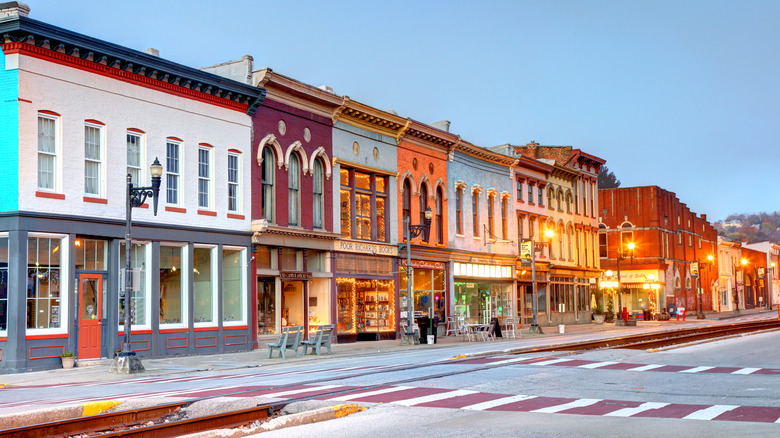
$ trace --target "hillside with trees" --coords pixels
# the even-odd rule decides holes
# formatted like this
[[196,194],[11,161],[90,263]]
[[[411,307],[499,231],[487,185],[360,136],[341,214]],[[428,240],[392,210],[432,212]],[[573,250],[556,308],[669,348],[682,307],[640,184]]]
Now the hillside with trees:
[[725,221],[713,224],[718,231],[718,235],[730,240],[740,242],[745,240],[749,243],[768,241],[776,243],[780,243],[780,212],[768,213],[761,213],[753,214],[735,214],[728,216]]

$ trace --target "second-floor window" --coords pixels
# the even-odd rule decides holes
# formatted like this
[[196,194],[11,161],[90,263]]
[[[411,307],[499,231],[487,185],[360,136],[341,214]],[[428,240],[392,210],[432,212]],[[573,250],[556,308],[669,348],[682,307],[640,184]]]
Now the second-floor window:
[[300,160],[297,154],[293,153],[290,157],[288,177],[288,224],[292,226],[300,226]]
[[599,229],[599,258],[608,258],[607,245],[607,240],[606,227],[604,224],[600,224]]
[[275,163],[275,158],[273,150],[269,147],[265,147],[263,151],[262,172],[261,178],[262,182],[262,197],[261,210],[262,218],[273,224],[274,222],[274,213],[273,209],[274,203],[274,193],[275,171],[274,167]]
[[171,140],[167,140],[166,145],[166,203],[172,205],[179,205],[180,201],[179,193],[180,189],[180,143]]
[[462,216],[463,208],[463,188],[460,187],[456,189],[456,198],[455,202],[456,206],[456,234],[463,234],[463,214]]
[[501,199],[501,222],[502,236],[505,241],[509,239],[507,227],[507,200],[505,197]]
[[240,158],[238,154],[234,153],[228,153],[228,211],[234,213],[240,211]]
[[85,126],[85,194],[100,197],[104,194],[102,192],[103,144],[103,133],[102,126],[96,124],[88,123]]
[[141,186],[142,182],[142,167],[143,137],[141,133],[135,132],[128,132],[126,136],[127,146],[127,174],[131,175],[131,180],[134,186]]
[[51,116],[39,114],[38,119],[38,188],[52,191],[56,190],[57,164],[58,147],[57,132],[58,118]]
[[529,203],[533,203],[534,201],[533,194],[534,186],[529,183],[527,186],[527,199]]
[[540,185],[537,190],[538,194],[538,205],[543,207],[544,205],[544,191],[542,187]]
[[211,205],[210,201],[211,197],[211,153],[211,149],[202,145],[198,150],[198,204],[199,208],[209,209]]
[[[428,208],[428,197],[427,186],[424,184],[422,184],[420,190],[419,203],[420,211],[420,215],[419,224],[425,224],[425,213]],[[421,235],[421,238],[425,236]]]
[[480,237],[479,226],[479,199],[478,201],[479,192],[475,190],[472,194],[472,211],[473,219],[472,217],[473,233],[474,237]]
[[314,162],[312,187],[313,185],[313,228],[324,228],[324,177],[323,166],[321,160],[317,159]]
[[341,231],[342,237],[364,240],[373,240],[383,242],[387,241],[386,205],[387,201],[387,176],[346,168],[341,168],[340,173],[340,199]]
[[[523,201],[523,181],[521,180],[517,180],[517,187],[516,192],[517,200],[519,201]],[[529,201],[531,200],[529,197]]]
[[436,242],[442,244],[444,235],[443,224],[443,195],[441,187],[439,187],[436,192],[436,196],[435,205],[436,209],[435,213],[436,225]]
[[411,221],[411,185],[408,179],[405,179],[403,184],[402,207],[402,220],[405,228],[407,221]]

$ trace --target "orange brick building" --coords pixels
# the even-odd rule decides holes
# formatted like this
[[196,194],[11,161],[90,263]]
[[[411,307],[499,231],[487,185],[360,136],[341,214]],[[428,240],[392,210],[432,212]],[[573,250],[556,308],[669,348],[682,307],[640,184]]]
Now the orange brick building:
[[[654,315],[671,306],[684,307],[689,315],[694,315],[701,301],[702,311],[713,311],[713,291],[717,288],[718,270],[717,232],[707,220],[706,215],[693,212],[672,193],[657,186],[645,186],[610,189],[599,189],[599,255],[603,271],[612,270],[614,279],[619,275],[621,294],[617,298],[630,313],[642,314],[642,310],[649,309]],[[653,283],[660,285],[658,289],[644,287]]]

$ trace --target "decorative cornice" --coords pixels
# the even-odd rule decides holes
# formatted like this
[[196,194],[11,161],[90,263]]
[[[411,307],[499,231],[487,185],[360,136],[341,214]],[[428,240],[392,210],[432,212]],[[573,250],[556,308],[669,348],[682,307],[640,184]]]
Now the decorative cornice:
[[25,17],[18,17],[17,19],[0,22],[1,43],[4,54],[20,53],[29,56],[99,74],[160,91],[252,114],[261,105],[266,93],[264,89],[228,79],[208,72],[185,66],[151,55],[76,33]]
[[457,150],[471,156],[487,161],[511,167],[517,160],[513,158],[487,150],[465,142],[461,142],[456,147]]
[[267,89],[267,98],[283,104],[309,112],[329,119],[333,116],[335,108],[342,104],[343,99],[335,94],[317,87],[312,86],[275,72],[270,67],[253,72],[253,80],[256,85]]
[[[337,240],[342,236],[338,233],[316,230],[310,230],[304,229],[283,227],[274,225],[269,225],[262,231],[254,231],[253,238],[253,242],[262,242],[261,235],[272,235],[294,237],[319,239],[324,240]],[[253,223],[252,230],[258,229],[255,225],[255,220]]]
[[376,132],[394,138],[398,138],[399,134],[406,126],[407,120],[401,117],[369,106],[352,100],[345,96],[342,104],[335,111],[333,117],[333,122],[340,121],[372,132]]

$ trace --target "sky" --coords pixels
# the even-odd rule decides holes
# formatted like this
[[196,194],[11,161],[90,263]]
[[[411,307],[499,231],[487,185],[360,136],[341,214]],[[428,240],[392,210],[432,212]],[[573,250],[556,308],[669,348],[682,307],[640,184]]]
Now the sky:
[[162,57],[194,68],[253,56],[255,69],[266,68],[315,86],[327,85],[340,95],[423,122],[452,121],[450,131],[483,148],[507,143],[573,146],[603,159],[624,187],[656,185],[672,192],[695,213],[705,214],[711,223],[732,214],[780,211],[780,49],[780,2],[751,0],[620,1],[576,0],[498,1],[428,0],[364,1],[164,0],[22,0],[31,7],[31,18],[137,50],[156,47]]

